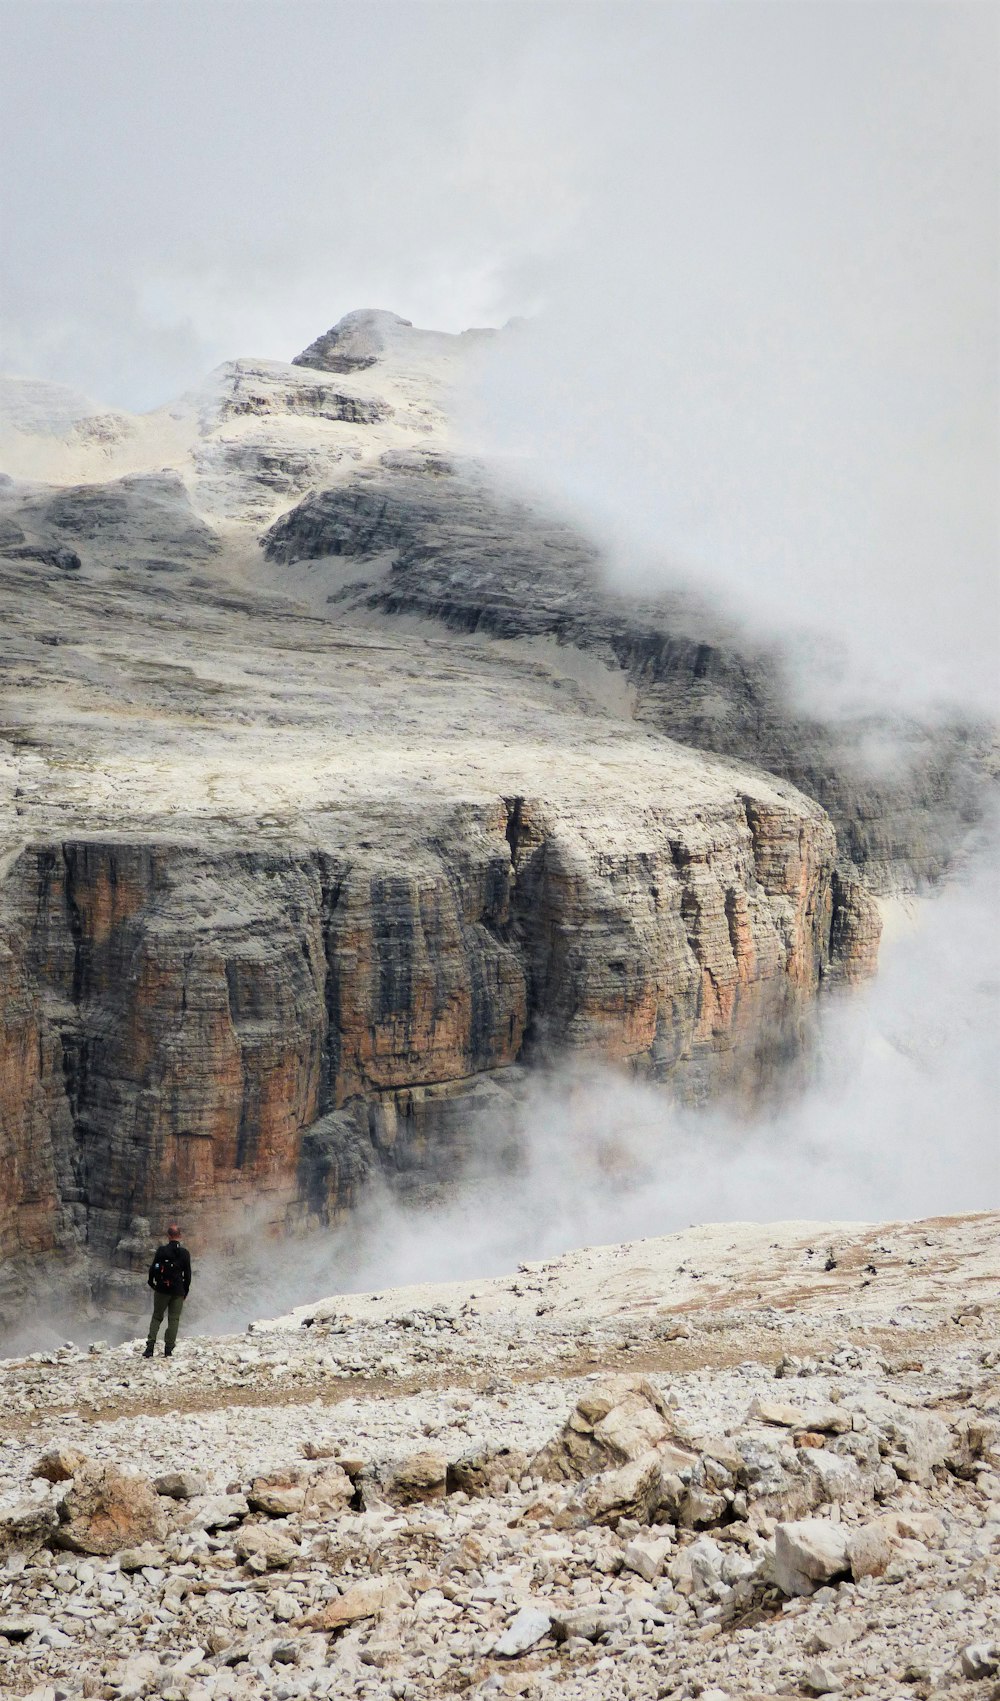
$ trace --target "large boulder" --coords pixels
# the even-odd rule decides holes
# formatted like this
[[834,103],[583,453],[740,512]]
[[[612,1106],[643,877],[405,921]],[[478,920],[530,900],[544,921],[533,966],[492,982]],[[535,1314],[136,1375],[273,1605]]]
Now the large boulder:
[[899,1540],[888,1520],[876,1520],[851,1532],[847,1541],[847,1553],[852,1576],[856,1582],[866,1576],[882,1576],[892,1559]]
[[1000,1471],[1000,1419],[977,1414],[964,1416],[955,1424],[945,1462],[949,1470],[955,1475],[971,1481],[985,1465],[996,1471]]
[[206,1495],[207,1489],[206,1481],[200,1474],[192,1470],[175,1470],[163,1473],[154,1479],[154,1488],[159,1496],[177,1500],[187,1500]]
[[247,1497],[251,1510],[271,1516],[282,1517],[301,1511],[305,1502],[305,1490],[299,1479],[300,1472],[294,1471],[254,1479]]
[[328,1517],[342,1511],[348,1507],[355,1493],[355,1484],[340,1464],[329,1462],[317,1471],[294,1465],[253,1479],[248,1496],[249,1507],[254,1511],[275,1517],[283,1517],[302,1512],[308,1517]]
[[552,1620],[548,1613],[529,1603],[522,1606],[495,1642],[491,1651],[493,1655],[505,1658],[515,1658],[527,1652],[552,1631]]
[[91,1463],[87,1457],[76,1449],[64,1446],[55,1446],[41,1455],[32,1468],[31,1476],[55,1484],[71,1480],[82,1469]]
[[558,1643],[571,1637],[597,1642],[623,1629],[627,1622],[622,1612],[606,1605],[599,1605],[558,1610],[552,1622],[552,1633]]
[[300,1549],[292,1540],[262,1525],[250,1525],[241,1529],[235,1540],[234,1546],[237,1557],[260,1571],[281,1569],[300,1557]]
[[0,1504],[0,1563],[13,1553],[29,1557],[54,1537],[60,1519],[58,1501],[49,1494],[34,1494]]
[[518,1450],[507,1447],[492,1447],[484,1445],[469,1452],[448,1466],[447,1481],[448,1493],[463,1492],[473,1497],[486,1496],[497,1496],[503,1493],[509,1480],[518,1481],[528,1470],[528,1457]]
[[871,1496],[872,1485],[865,1483],[858,1465],[853,1457],[824,1448],[805,1447],[800,1449],[798,1457],[800,1471],[805,1481],[812,1485],[813,1505],[818,1506],[827,1503],[852,1501]]
[[598,1473],[582,1482],[553,1522],[555,1527],[577,1527],[589,1524],[615,1525],[622,1518],[630,1518],[647,1525],[654,1521],[662,1500],[662,1470],[658,1452],[650,1449],[637,1459],[615,1469]]
[[538,1453],[530,1466],[533,1474],[552,1480],[574,1480],[633,1462],[658,1447],[671,1444],[675,1451],[672,1469],[696,1462],[697,1454],[687,1446],[687,1437],[679,1433],[677,1419],[655,1387],[644,1377],[622,1375],[605,1378],[586,1389],[559,1434]]
[[438,1450],[428,1449],[410,1455],[399,1463],[391,1473],[386,1486],[388,1497],[396,1504],[403,1505],[443,1498],[447,1493],[448,1463],[446,1455]]
[[820,1587],[836,1578],[848,1576],[850,1569],[848,1546],[849,1532],[844,1526],[819,1519],[806,1519],[800,1521],[778,1524],[775,1530],[775,1579],[781,1591],[790,1597],[811,1595]]
[[674,1544],[668,1537],[636,1538],[627,1544],[622,1555],[623,1569],[634,1573],[651,1585],[660,1575]]
[[355,1494],[355,1484],[348,1472],[339,1464],[331,1463],[326,1468],[310,1474],[305,1484],[304,1514],[308,1517],[330,1517],[346,1510],[350,1505]]
[[249,1514],[249,1503],[243,1494],[220,1494],[196,1498],[187,1504],[190,1518],[188,1527],[195,1531],[201,1529],[211,1532],[235,1527]]
[[150,1482],[143,1477],[123,1472],[114,1466],[86,1463],[76,1472],[59,1508],[59,1528],[56,1534],[57,1545],[79,1552],[107,1555],[163,1538],[167,1529],[167,1521],[160,1499]]
[[742,1462],[738,1475],[738,1480],[748,1502],[757,1512],[776,1518],[795,1519],[812,1510],[816,1503],[815,1483],[807,1480],[802,1474],[800,1463],[792,1446],[751,1434],[738,1437],[737,1446]]
[[304,1626],[320,1630],[335,1631],[366,1619],[380,1617],[383,1613],[407,1604],[410,1598],[402,1584],[392,1576],[376,1576],[364,1579],[352,1585],[342,1594],[331,1599],[318,1615],[313,1615],[299,1622]]
[[861,1411],[875,1429],[880,1453],[898,1477],[906,1481],[925,1484],[932,1480],[934,1469],[945,1462],[955,1445],[952,1433],[944,1421],[932,1412],[904,1407],[872,1390],[860,1390],[852,1398],[852,1404]]

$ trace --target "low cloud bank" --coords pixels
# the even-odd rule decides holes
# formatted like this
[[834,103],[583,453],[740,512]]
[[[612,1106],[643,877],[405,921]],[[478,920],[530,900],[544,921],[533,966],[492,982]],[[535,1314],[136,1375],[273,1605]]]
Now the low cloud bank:
[[[605,547],[611,583],[636,592],[689,584],[740,618],[757,637],[793,646],[812,633],[795,682],[807,704],[819,669],[825,708],[962,706],[995,711],[998,614],[996,102],[992,85],[996,20],[980,8],[758,7],[670,10],[644,54],[629,36],[606,46],[605,96],[587,118],[587,156],[576,161],[573,228],[539,276],[538,311],[485,351],[467,400],[467,427],[477,448],[590,529]],[[567,62],[568,99],[578,98],[591,65],[586,57]]]

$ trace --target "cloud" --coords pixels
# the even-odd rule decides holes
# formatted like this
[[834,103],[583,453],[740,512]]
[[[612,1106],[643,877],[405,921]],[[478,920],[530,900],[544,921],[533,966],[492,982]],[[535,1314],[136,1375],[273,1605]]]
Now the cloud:
[[[940,896],[891,915],[877,981],[822,1001],[807,1076],[785,1082],[782,1100],[754,1117],[726,1107],[684,1108],[669,1091],[613,1070],[567,1061],[532,1076],[505,1124],[494,1110],[474,1127],[465,1175],[441,1178],[437,1202],[408,1205],[377,1179],[344,1226],[275,1244],[267,1206],[236,1211],[219,1230],[222,1246],[193,1246],[196,1275],[185,1323],[188,1332],[223,1333],[321,1298],[420,1282],[481,1279],[573,1248],[663,1234],[705,1221],[882,1221],[1000,1208],[1000,1144],[997,1137],[1000,1067],[996,1038],[1000,1019],[1000,855],[994,821],[981,834],[959,877]],[[31,1322],[0,1341],[0,1352],[28,1351],[67,1338],[124,1337],[144,1330],[148,1297],[141,1271],[136,1277],[134,1321],[37,1307]]]
[[[3,364],[78,386],[109,402],[150,407],[234,354],[290,356],[349,308],[376,304],[442,329],[533,313],[478,376],[466,419],[470,439],[602,537],[615,581],[634,589],[685,579],[720,599],[765,638],[809,631],[817,666],[842,668],[841,703],[992,702],[997,640],[997,282],[996,11],[976,4],[701,4],[310,5],[16,4],[4,9],[2,229]],[[657,1091],[608,1078],[576,1094],[570,1074],[537,1079],[522,1114],[523,1164],[516,1177],[482,1172],[470,1197],[430,1215],[386,1214],[383,1201],[344,1235],[315,1241],[268,1309],[339,1286],[483,1272],[569,1245],[732,1216],[881,1216],[976,1207],[996,1198],[996,873],[985,862],[973,880],[944,894],[911,937],[884,948],[882,977],[861,999],[826,1008],[814,1088],[763,1123],[686,1113]]]
[[[220,360],[249,353],[287,359],[346,311],[362,306],[386,306],[431,327],[458,329],[530,306],[532,287],[509,286],[507,275],[547,254],[564,223],[562,178],[539,172],[532,124],[545,106],[555,127],[560,98],[531,73],[532,43],[563,15],[560,9],[395,3],[242,3],[204,7],[108,0],[103,5],[12,0],[5,9],[5,51],[0,69],[5,174],[0,189],[4,365],[92,390],[100,401],[141,408],[167,400]],[[562,150],[572,152],[576,110],[562,113]]]
[[688,582],[722,602],[763,638],[819,633],[846,676],[841,698],[922,707],[942,699],[995,707],[998,601],[997,156],[993,53],[996,19],[981,8],[817,7],[665,8],[662,25],[645,44],[634,31],[610,48],[602,101],[586,118],[592,178],[570,240],[546,272],[542,312],[485,355],[467,411],[472,442],[589,526],[606,544],[612,581],[632,590]]

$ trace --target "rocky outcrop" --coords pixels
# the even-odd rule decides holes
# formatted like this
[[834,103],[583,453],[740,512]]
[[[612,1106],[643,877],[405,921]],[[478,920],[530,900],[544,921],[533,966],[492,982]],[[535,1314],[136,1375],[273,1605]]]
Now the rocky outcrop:
[[50,1121],[45,1082],[52,1079],[61,1064],[55,1035],[47,1035],[37,993],[26,978],[27,963],[5,938],[0,941],[0,1179],[0,1241],[6,1258],[51,1251],[59,1241],[62,1224],[62,1198],[56,1158],[57,1139]]
[[85,1461],[79,1465],[59,1506],[60,1526],[54,1540],[58,1545],[78,1552],[95,1555],[106,1555],[162,1538],[166,1531],[166,1519],[156,1492],[146,1480],[114,1465]]
[[[327,384],[298,384],[285,386],[280,401],[281,411],[293,416],[356,425],[370,425],[389,417],[392,411],[387,402],[344,393]],[[257,372],[245,362],[231,368],[231,378],[213,411],[213,424],[223,424],[231,420],[272,416],[276,410],[275,385],[266,372]]]
[[445,340],[432,333],[414,329],[412,322],[388,311],[363,309],[348,313],[333,327],[319,337],[292,361],[292,365],[334,373],[351,373],[361,371],[377,364],[380,358],[401,341],[405,346],[421,342],[435,344]]
[[[35,559],[44,564],[79,570],[82,559],[118,570],[204,563],[219,553],[220,543],[212,528],[194,512],[182,480],[174,473],[136,475],[105,483],[33,490],[23,495],[16,504],[17,523],[30,531],[37,541],[5,552],[8,559]],[[66,539],[73,539],[79,549],[69,549]]]

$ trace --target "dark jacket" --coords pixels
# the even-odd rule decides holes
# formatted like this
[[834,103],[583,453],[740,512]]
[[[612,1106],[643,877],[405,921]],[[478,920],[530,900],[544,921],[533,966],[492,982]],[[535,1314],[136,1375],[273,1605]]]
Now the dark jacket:
[[190,1254],[179,1242],[169,1241],[157,1248],[148,1276],[148,1285],[160,1293],[168,1293],[173,1297],[186,1298],[190,1288],[192,1275]]

